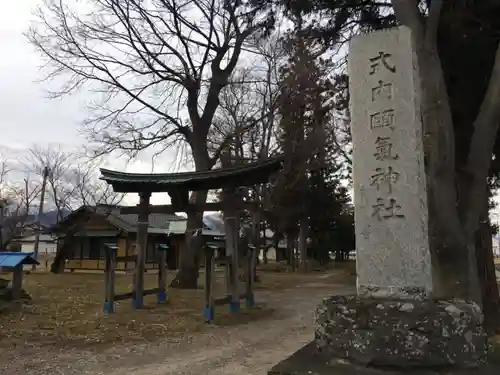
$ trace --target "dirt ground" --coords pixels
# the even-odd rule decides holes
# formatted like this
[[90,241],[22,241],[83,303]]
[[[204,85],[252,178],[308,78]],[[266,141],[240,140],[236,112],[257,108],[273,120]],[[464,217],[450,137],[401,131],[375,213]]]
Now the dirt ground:
[[212,375],[264,375],[275,364],[312,339],[312,323],[314,309],[321,299],[332,294],[354,293],[354,285],[348,286],[332,282],[331,274],[316,273],[304,283],[277,290],[262,289],[257,291],[256,300],[274,312],[257,320],[234,324],[224,324],[205,327],[199,332],[168,336],[150,341],[145,336],[143,341],[125,342],[112,346],[102,347],[68,347],[64,348],[59,345],[32,345],[28,339],[12,348],[0,351],[0,374],[23,374],[30,375],[63,374],[67,375],[80,374],[119,375],[125,374],[142,375],[167,375],[171,374]]
[[[123,343],[151,341],[168,336],[181,336],[186,332],[197,332],[205,327],[201,313],[204,306],[203,273],[200,278],[200,284],[198,290],[187,290],[171,289],[168,293],[170,302],[158,306],[155,295],[145,296],[145,308],[140,310],[133,309],[130,299],[116,303],[116,314],[107,314],[103,312],[103,273],[66,273],[55,275],[50,273],[36,272],[25,276],[24,288],[32,296],[32,300],[22,305],[12,304],[0,309],[0,350],[22,346],[26,343],[39,346],[56,346],[63,348],[108,347]],[[294,275],[266,273],[261,287],[282,289],[287,280],[295,282],[300,280],[290,280]],[[132,275],[121,274],[116,276],[116,287],[117,293],[131,292]],[[261,309],[246,311],[238,316],[239,321],[258,319],[273,312],[262,305]],[[220,271],[216,277],[215,292],[216,297],[224,296],[225,285]],[[229,323],[234,324],[235,317],[230,317],[226,310],[216,315],[218,324]],[[157,274],[149,272],[145,276],[146,289],[157,287]],[[171,271],[169,280],[175,275]],[[241,283],[242,291],[245,286]]]

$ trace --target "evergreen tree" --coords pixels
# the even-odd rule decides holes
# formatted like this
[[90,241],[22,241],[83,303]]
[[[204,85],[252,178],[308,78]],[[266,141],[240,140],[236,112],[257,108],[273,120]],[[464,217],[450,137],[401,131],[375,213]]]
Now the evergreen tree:
[[[491,226],[488,222],[488,177],[500,176],[500,139],[498,132],[500,121],[500,108],[497,103],[500,96],[500,49],[498,36],[500,31],[500,2],[496,0],[472,0],[452,1],[430,0],[411,1],[395,0],[388,2],[365,0],[276,0],[287,8],[297,27],[299,35],[307,35],[326,50],[330,47],[338,47],[356,33],[402,25],[409,27],[413,32],[419,69],[423,100],[421,104],[426,157],[426,172],[428,185],[429,227],[431,250],[439,294],[449,297],[471,299],[483,305],[486,325],[491,331],[499,325],[500,301],[494,271],[491,247]],[[315,23],[319,15],[324,22]],[[477,291],[479,283],[483,293]]]
[[[330,79],[331,62],[318,58],[310,44],[304,39],[299,38],[292,41],[290,63],[282,71],[282,90],[280,98],[280,143],[286,158],[283,172],[277,176],[271,197],[276,219],[289,239],[294,239],[298,236],[299,222],[303,225],[307,223],[310,241],[309,255],[322,263],[328,262],[330,251],[338,249],[352,250],[353,231],[352,220],[345,208],[349,200],[345,189],[340,186],[339,177],[340,166],[336,165],[337,159],[329,152],[327,127],[333,122],[331,115],[336,103],[332,99],[338,86]],[[334,232],[342,230],[343,234]]]
[[341,260],[345,259],[345,254],[354,249],[354,222],[353,213],[350,204],[350,198],[345,187],[341,186],[340,182],[337,177],[339,168],[337,166],[327,165],[323,168],[312,172],[309,179],[309,220],[311,244],[310,249],[310,257],[311,257],[323,264],[330,260],[330,252],[336,252],[336,260]]

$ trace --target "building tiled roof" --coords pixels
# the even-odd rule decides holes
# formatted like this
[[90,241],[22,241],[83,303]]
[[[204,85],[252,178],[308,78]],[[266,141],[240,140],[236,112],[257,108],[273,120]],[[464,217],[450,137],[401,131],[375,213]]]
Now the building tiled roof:
[[[138,220],[138,214],[121,214],[120,212],[121,206],[100,205],[93,207],[83,206],[69,215],[52,230],[57,231],[61,231],[65,224],[65,220],[70,220],[76,215],[85,210],[90,210],[100,215],[105,216],[108,221],[113,225],[127,232],[134,232],[137,230]],[[170,222],[175,221],[183,220],[183,217],[173,214],[165,214],[155,213],[149,215],[149,233],[168,233],[170,226]]]
[[[124,214],[120,213],[121,206],[115,206],[109,212],[109,207],[105,208],[108,214],[109,214],[108,218],[123,229],[130,232],[134,232],[137,230],[138,220],[138,214]],[[183,218],[177,215],[173,214],[151,213],[148,218],[149,226],[149,232],[164,232],[169,230],[170,226],[170,222],[175,221],[183,220]]]

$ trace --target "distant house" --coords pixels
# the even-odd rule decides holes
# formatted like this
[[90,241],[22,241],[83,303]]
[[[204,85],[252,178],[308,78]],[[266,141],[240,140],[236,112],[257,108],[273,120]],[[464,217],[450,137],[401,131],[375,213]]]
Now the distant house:
[[[120,214],[120,207],[99,206],[97,207],[82,207],[69,215],[52,230],[60,237],[59,248],[66,246],[65,251],[67,260],[64,268],[72,270],[78,269],[93,270],[104,269],[105,245],[115,245],[117,249],[117,258],[129,257],[130,259],[117,261],[117,270],[131,270],[135,265],[135,261],[131,257],[135,254],[138,214]],[[177,215],[152,213],[149,217],[148,237],[146,253],[146,269],[157,268],[158,250],[158,245],[168,244],[167,257],[168,268],[177,269],[185,247],[186,219]],[[203,235],[224,236],[222,220],[215,215],[206,215],[204,219]]]
[[[51,230],[59,237],[59,251],[64,251],[67,260],[65,267],[71,270],[79,269],[92,270],[104,269],[105,261],[105,245],[113,245],[117,247],[117,257],[121,258],[134,256],[135,252],[138,218],[138,214],[120,214],[120,206],[105,206],[89,207],[84,206],[73,212]],[[177,239],[168,238],[171,223],[184,219],[176,215],[168,214],[149,214],[148,238],[146,253],[146,268],[156,268],[158,245],[169,243],[170,251],[167,252],[167,261],[172,267],[176,267],[179,261],[178,255],[181,245]],[[132,269],[136,263],[132,259],[117,261],[117,270]]]
[[[38,254],[55,255],[57,248],[57,238],[52,236],[51,234],[43,233],[39,237]],[[16,242],[21,245],[21,252],[29,253],[34,252],[35,248],[35,242],[36,236],[33,234],[16,239]]]
[[38,224],[37,215],[31,214],[26,217],[23,224],[23,228],[21,234],[14,240],[21,245],[20,252],[34,252],[37,231],[40,231],[38,253],[41,254],[55,254],[57,250],[57,238],[50,233],[50,229],[62,218],[64,218],[69,215],[71,211],[64,209],[59,213],[57,210],[48,211],[41,215]]

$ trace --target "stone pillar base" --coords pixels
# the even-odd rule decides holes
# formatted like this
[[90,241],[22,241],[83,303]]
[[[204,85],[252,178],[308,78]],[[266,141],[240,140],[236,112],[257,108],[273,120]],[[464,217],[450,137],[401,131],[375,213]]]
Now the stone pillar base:
[[485,361],[487,352],[487,339],[482,326],[483,320],[482,312],[476,304],[460,300],[435,300],[407,301],[383,299],[371,299],[355,296],[332,296],[324,300],[317,309],[316,316],[315,343],[321,354],[337,358],[351,359],[366,365],[406,367],[446,366],[475,367]]

